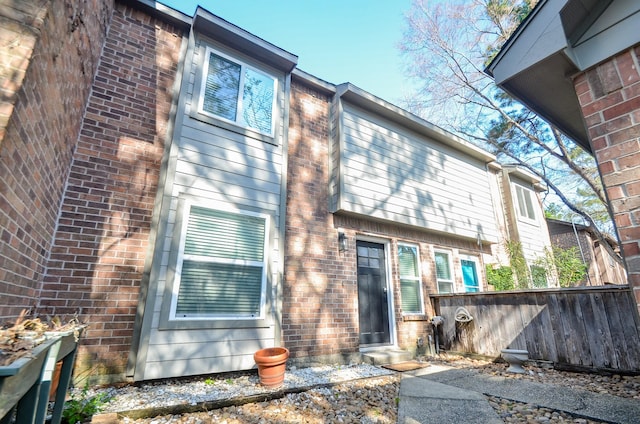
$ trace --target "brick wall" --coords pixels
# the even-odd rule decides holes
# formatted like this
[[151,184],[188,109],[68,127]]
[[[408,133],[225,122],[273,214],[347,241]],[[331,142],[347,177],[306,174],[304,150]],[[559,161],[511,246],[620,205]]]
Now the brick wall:
[[111,1],[93,0],[82,1],[58,0],[45,2],[32,0],[6,3],[0,10],[0,70],[2,82],[0,104],[0,291],[0,318],[2,322],[15,318],[23,308],[35,308],[52,241],[61,200],[73,153],[75,149],[81,120],[107,27],[113,5]]
[[640,66],[640,46],[636,46],[624,52],[576,77],[574,83],[591,140],[592,148],[596,157],[602,178],[613,213],[628,271],[629,283],[633,290],[636,302],[640,311]]
[[358,342],[357,295],[354,252],[339,253],[336,231],[332,216],[328,211],[328,197],[329,97],[293,80],[291,93],[287,189],[285,266],[283,314],[283,343],[290,349],[292,357],[329,355],[357,351]]
[[[445,249],[450,251],[452,255],[455,290],[459,292],[463,290],[462,276],[457,272],[461,267],[459,254],[467,254],[479,257],[491,254],[491,246],[484,246],[481,253],[475,242],[452,238],[441,235],[416,230],[390,223],[375,222],[362,218],[350,216],[334,215],[334,223],[335,227],[342,227],[352,243],[351,250],[355,249],[354,241],[358,235],[376,237],[390,241],[389,262],[391,266],[391,276],[394,289],[394,299],[395,329],[397,337],[398,346],[412,352],[416,351],[424,353],[429,335],[433,335],[430,319],[435,313],[429,295],[437,293],[436,267],[434,256],[434,249]],[[425,315],[404,315],[401,306],[398,255],[398,242],[414,244],[418,246],[420,254],[422,286],[424,298]],[[478,270],[483,292],[486,288],[483,265],[480,261]],[[417,338],[422,338],[425,344],[421,350],[417,349]],[[356,267],[355,252],[353,252],[353,262],[348,266]],[[355,272],[351,284],[357,285]],[[357,321],[357,310],[355,312]]]
[[117,375],[124,371],[131,343],[141,280],[149,243],[151,220],[158,183],[160,165],[166,141],[172,89],[176,75],[182,35],[175,29],[143,13],[118,4],[114,11],[82,125],[63,203],[58,227],[41,296],[42,311],[50,314],[65,315],[76,313],[89,324],[82,341],[77,366],[82,369],[100,365],[101,369],[92,369],[93,373]]

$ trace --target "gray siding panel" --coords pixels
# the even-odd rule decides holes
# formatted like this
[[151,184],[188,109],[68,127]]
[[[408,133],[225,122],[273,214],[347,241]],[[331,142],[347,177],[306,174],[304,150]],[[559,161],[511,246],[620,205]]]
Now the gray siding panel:
[[[178,217],[178,197],[188,197],[207,202],[212,208],[231,206],[243,209],[258,210],[271,214],[268,259],[270,290],[266,297],[273,303],[279,293],[281,252],[280,248],[280,216],[285,212],[281,204],[285,163],[283,136],[286,127],[284,110],[286,103],[284,75],[278,75],[275,133],[274,139],[267,140],[245,135],[242,129],[231,130],[229,125],[218,126],[212,119],[201,120],[192,110],[196,105],[197,89],[196,74],[202,46],[197,46],[187,70],[186,92],[181,93],[178,114],[181,125],[176,128],[174,139],[175,144],[168,168],[172,173],[168,176],[165,202],[166,208],[161,214],[167,230],[159,237],[156,247],[162,250],[161,260],[152,266],[158,267],[157,280],[152,282],[155,292],[149,292],[154,299],[150,330],[147,335],[146,356],[141,379],[150,379],[249,369],[255,366],[252,355],[256,350],[276,344],[276,305],[270,302],[265,309],[266,321],[275,324],[253,328],[159,329],[165,288],[172,282],[171,252],[177,248],[177,241],[174,236]],[[252,66],[260,66],[253,61]]]
[[483,240],[494,241],[498,239],[490,182],[492,175],[486,168],[485,164],[443,144],[413,134],[351,105],[345,105],[342,140],[344,144],[341,157],[343,173],[343,188],[341,194],[342,210],[421,227],[434,231],[446,232],[463,237],[476,238],[479,232]]

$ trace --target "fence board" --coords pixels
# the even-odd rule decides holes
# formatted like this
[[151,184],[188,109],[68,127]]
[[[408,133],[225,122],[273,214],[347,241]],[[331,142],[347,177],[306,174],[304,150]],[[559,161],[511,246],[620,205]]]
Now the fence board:
[[608,327],[603,307],[597,300],[601,297],[593,293],[586,296],[581,296],[582,307],[583,311],[590,311],[585,314],[585,324],[591,327],[591,332],[589,332],[589,341],[593,364],[597,368],[613,368],[611,361],[612,357],[610,334],[606,330]]
[[630,297],[617,293],[615,297],[619,306],[622,329],[626,349],[624,350],[629,366],[640,363],[640,349],[637,344],[632,343],[639,339],[640,335],[638,331],[638,322],[633,320],[635,314],[625,313],[621,311],[628,311],[632,308],[635,308],[635,304]]
[[[503,292],[496,292],[456,295],[432,295],[434,310],[446,320],[441,329],[443,345],[446,349],[499,357],[500,350],[508,347],[528,350],[530,358],[550,361],[571,366],[600,368],[613,370],[640,371],[640,320],[628,286],[606,286],[600,287]],[[460,306],[464,306],[474,318],[470,324],[462,325],[454,320],[455,310]]]
[[522,334],[525,340],[525,347],[530,353],[531,357],[540,358],[545,357],[546,345],[545,341],[546,335],[542,332],[543,328],[542,325],[535,323],[541,319],[540,315],[542,312],[538,306],[535,294],[528,294],[528,295],[522,297],[524,298],[520,306],[523,329]]

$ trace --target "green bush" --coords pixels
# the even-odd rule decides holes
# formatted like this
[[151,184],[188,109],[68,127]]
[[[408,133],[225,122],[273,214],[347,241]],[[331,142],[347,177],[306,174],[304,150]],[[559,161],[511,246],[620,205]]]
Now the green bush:
[[488,284],[492,285],[496,291],[513,290],[515,287],[512,268],[508,266],[502,266],[495,268],[491,265],[486,265],[486,272],[487,280]]
[[67,424],[74,424],[89,421],[92,416],[102,411],[105,405],[109,402],[110,398],[106,393],[100,393],[94,396],[89,396],[89,389],[86,385],[80,394],[71,394],[71,399],[65,402],[65,403],[62,415],[62,423]]

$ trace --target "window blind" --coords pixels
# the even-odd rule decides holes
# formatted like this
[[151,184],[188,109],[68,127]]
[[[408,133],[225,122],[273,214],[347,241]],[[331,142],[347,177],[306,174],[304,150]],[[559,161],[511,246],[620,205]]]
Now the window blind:
[[179,285],[175,313],[176,317],[231,316],[251,317],[260,316],[263,296],[263,283],[265,270],[264,253],[266,221],[264,217],[239,214],[191,205],[184,242],[183,260],[181,264]]

